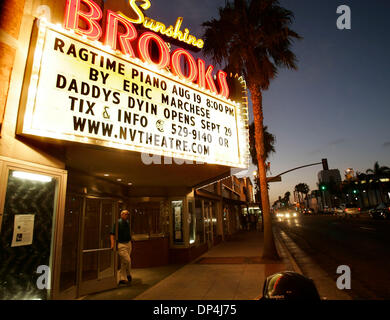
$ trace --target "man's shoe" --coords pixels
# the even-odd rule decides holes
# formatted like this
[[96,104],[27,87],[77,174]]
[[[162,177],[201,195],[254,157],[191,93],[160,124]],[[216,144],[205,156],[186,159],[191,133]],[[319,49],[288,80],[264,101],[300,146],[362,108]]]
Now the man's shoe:
[[130,283],[132,280],[132,279],[131,275],[128,275],[127,278]]
[[118,282],[120,283],[118,284],[126,284],[124,285],[128,284],[128,281],[122,280]]

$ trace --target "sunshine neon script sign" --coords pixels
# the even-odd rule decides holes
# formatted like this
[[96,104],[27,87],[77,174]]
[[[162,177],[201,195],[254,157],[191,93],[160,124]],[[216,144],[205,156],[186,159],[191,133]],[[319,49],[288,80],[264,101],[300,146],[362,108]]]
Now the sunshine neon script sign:
[[[189,29],[185,27],[184,32],[180,31],[183,19],[182,17],[178,17],[174,26],[167,27],[164,23],[160,22],[145,16],[141,9],[146,10],[150,8],[151,4],[150,0],[144,0],[140,1],[136,0],[129,0],[129,5],[135,14],[136,14],[137,18],[133,19],[129,18],[132,23],[138,24],[142,24],[145,28],[164,35],[164,36],[173,38],[186,43],[186,44],[191,45],[200,49],[204,47],[204,41],[201,39],[197,39],[195,36],[191,35]],[[144,2],[138,6],[137,2]]]

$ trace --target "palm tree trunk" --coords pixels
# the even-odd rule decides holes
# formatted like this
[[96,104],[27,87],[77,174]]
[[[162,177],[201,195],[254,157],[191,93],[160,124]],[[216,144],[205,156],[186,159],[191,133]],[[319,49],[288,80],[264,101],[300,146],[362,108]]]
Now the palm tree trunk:
[[380,178],[378,178],[379,182],[379,188],[381,203],[384,203],[385,202],[383,196],[383,190],[382,181],[381,183]]
[[301,208],[301,196],[299,191],[297,192],[298,198],[299,207]]
[[369,194],[369,188],[366,193],[367,200],[368,204],[368,208],[371,208],[371,204]]
[[374,193],[375,193],[376,207],[379,203],[378,197],[378,193],[377,190],[378,192],[378,187],[376,182],[374,182],[375,184]]
[[304,198],[303,200],[303,194],[300,192],[299,191],[300,206],[302,209],[304,202],[303,204],[304,200],[303,202]]
[[279,260],[280,258],[276,249],[272,229],[272,222],[270,214],[270,208],[268,191],[266,177],[265,152],[264,151],[264,131],[263,122],[262,99],[262,94],[257,83],[253,83],[249,88],[252,98],[255,129],[255,137],[257,157],[259,172],[259,177],[264,225],[264,231],[263,258],[266,259]]

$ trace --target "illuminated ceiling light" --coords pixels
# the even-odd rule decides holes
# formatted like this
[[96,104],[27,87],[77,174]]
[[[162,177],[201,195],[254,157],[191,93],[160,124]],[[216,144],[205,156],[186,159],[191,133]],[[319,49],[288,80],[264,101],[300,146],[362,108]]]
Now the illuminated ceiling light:
[[117,181],[120,182],[123,180],[119,178],[118,177]]
[[133,183],[128,183],[129,186],[133,185],[131,184]]
[[52,177],[47,176],[43,175],[30,173],[21,171],[14,171],[12,174],[12,176],[16,178],[29,180],[33,181],[46,182],[50,182],[52,179]]
[[105,177],[108,177],[110,175],[108,174],[104,174]]

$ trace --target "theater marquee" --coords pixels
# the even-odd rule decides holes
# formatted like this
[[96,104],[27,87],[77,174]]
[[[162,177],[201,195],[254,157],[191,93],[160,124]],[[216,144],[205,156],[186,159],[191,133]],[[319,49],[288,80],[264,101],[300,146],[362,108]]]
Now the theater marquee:
[[[32,71],[27,80],[29,84],[26,101],[23,106],[22,122],[18,133],[22,134],[97,145],[140,152],[162,155],[184,159],[243,168],[247,167],[248,154],[247,125],[247,111],[245,107],[203,88],[199,85],[182,79],[165,69],[160,70],[151,64],[118,52],[96,41],[93,41],[57,26],[41,22],[37,28],[37,36],[33,54]],[[198,60],[200,68],[203,60]]]

